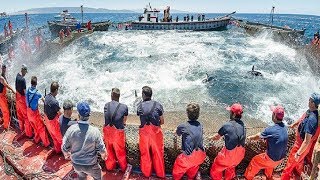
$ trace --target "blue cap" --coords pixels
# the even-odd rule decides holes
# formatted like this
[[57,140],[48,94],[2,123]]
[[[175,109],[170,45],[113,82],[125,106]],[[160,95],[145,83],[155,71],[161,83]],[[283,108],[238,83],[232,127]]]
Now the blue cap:
[[88,103],[86,102],[80,102],[79,104],[78,102],[77,108],[79,115],[83,117],[89,117],[90,115],[90,107]]
[[311,94],[311,98],[317,107],[320,103],[320,94],[316,93],[312,93],[314,94]]

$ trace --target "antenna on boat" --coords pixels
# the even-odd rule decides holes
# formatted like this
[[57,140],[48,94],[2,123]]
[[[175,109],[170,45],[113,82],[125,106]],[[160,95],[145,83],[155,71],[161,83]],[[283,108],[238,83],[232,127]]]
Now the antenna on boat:
[[81,10],[82,22],[83,24],[83,5],[81,5]]
[[270,14],[271,22],[271,28],[273,25],[273,18],[275,7],[276,6],[272,6],[272,9]]

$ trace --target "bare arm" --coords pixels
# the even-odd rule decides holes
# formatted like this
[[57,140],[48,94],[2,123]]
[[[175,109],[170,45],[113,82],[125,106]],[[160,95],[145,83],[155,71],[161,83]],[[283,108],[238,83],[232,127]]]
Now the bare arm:
[[15,94],[16,94],[15,90],[11,87],[3,77],[1,77],[0,80],[1,83]]
[[258,133],[254,135],[248,137],[249,140],[259,140],[260,138],[261,133]]
[[219,139],[223,136],[221,136],[217,133],[211,137],[209,138],[214,141],[220,140]]
[[302,144],[296,154],[295,156],[297,159],[299,155],[300,156],[303,152],[304,154],[305,150],[309,147],[308,146],[311,142],[312,135],[307,133],[306,132],[304,140]]
[[163,125],[164,123],[164,119],[163,115],[161,116],[160,117],[160,125]]
[[299,124],[300,121],[297,121],[295,122],[289,126],[292,128],[296,128]]

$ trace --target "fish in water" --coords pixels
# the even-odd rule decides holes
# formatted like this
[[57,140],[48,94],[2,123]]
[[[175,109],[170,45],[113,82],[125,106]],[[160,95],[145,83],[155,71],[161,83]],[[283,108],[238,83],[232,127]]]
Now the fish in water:
[[263,76],[261,72],[253,70],[255,69],[254,66],[253,66],[251,71],[248,71],[248,73],[254,76],[261,76],[262,77]]
[[215,80],[215,78],[211,76],[208,75],[208,73],[206,73],[206,78],[202,80],[203,83],[207,83],[213,81],[211,80]]

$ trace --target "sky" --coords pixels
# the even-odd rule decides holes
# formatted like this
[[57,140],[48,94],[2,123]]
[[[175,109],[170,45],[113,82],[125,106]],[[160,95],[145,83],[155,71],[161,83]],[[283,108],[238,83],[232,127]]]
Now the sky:
[[191,12],[226,13],[237,11],[237,13],[270,13],[271,7],[276,5],[276,13],[283,14],[297,14],[320,15],[320,11],[319,0],[0,0],[0,12],[4,12],[11,13],[32,8],[47,7],[76,7],[83,5],[87,7],[113,9],[142,9],[150,2],[152,6],[161,9],[167,6],[171,6],[171,9],[183,10]]

